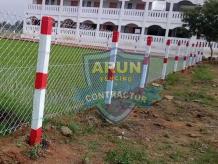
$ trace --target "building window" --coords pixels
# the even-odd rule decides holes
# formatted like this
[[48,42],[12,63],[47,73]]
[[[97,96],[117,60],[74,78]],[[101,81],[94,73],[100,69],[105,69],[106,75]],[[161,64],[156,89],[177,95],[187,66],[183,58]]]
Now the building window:
[[133,5],[132,3],[128,3],[127,8],[128,9],[132,9]]
[[88,1],[87,3],[87,7],[91,7],[91,1]]
[[94,2],[94,7],[100,7],[100,2]]
[[71,6],[78,6],[78,1],[71,1]]
[[109,4],[109,8],[117,8],[117,3],[110,2],[112,3]]
[[145,4],[143,3],[139,3],[136,5],[136,9],[140,10],[144,10],[145,8]]

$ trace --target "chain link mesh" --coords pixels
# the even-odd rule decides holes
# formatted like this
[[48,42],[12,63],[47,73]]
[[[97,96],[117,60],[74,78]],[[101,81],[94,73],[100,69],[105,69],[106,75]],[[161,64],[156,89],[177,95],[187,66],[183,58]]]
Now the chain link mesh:
[[[66,32],[66,36],[60,37],[53,29],[53,40],[51,48],[49,70],[48,89],[47,87],[45,110],[45,118],[69,112],[76,112],[91,107],[100,101],[103,101],[106,87],[107,71],[107,64],[109,60],[112,32],[108,35],[106,40],[97,40],[93,35],[84,37],[82,33],[78,33],[78,37],[69,35],[75,30],[70,29],[75,27],[67,22],[62,26],[70,28]],[[37,24],[33,33],[29,32],[25,29],[25,35],[32,35],[31,39],[25,39],[23,36],[23,22],[24,18],[13,15],[0,13],[0,135],[4,135],[12,132],[30,122],[32,111],[34,85],[34,81],[37,61],[40,23],[38,19],[31,18],[30,23]],[[119,48],[116,66],[120,68],[121,76],[125,65],[133,62],[136,67],[138,62],[140,65],[143,61],[144,52],[140,50],[136,47],[135,51],[129,51]],[[140,72],[132,73],[128,71],[125,72],[125,77],[115,78],[114,85],[114,91],[130,91],[138,88],[141,76]],[[149,72],[149,81],[158,80],[161,76],[163,61],[163,54],[152,53]],[[173,71],[173,66],[174,60],[172,55],[166,72],[169,74]],[[180,59],[178,70],[182,70],[182,59]],[[101,48],[101,44],[108,45]],[[122,66],[118,66],[119,62]],[[127,69],[131,69],[128,65]],[[131,76],[131,80],[127,79]],[[87,34],[89,32],[87,28]],[[121,47],[125,46],[121,44]],[[163,50],[164,53],[164,45]]]

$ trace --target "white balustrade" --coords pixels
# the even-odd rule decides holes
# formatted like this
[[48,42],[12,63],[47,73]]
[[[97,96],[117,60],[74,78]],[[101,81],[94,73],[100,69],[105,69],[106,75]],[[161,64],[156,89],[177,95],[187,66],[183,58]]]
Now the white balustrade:
[[62,28],[61,27],[60,32],[61,34],[66,35],[76,35],[76,29]]
[[111,38],[112,36],[112,32],[99,31],[98,34],[100,38]]
[[142,19],[144,15],[144,11],[142,10],[127,9],[125,9],[124,12],[124,17],[125,15],[124,19],[129,19],[131,17],[138,17]]
[[81,13],[82,15],[80,16],[91,17],[96,17],[94,18],[98,17],[98,14],[99,8],[93,7],[82,7],[82,12]]
[[165,21],[166,20],[168,16],[168,12],[166,11],[148,11],[148,18],[154,21],[156,20],[154,19],[158,19],[158,22],[160,20],[164,20]]
[[69,6],[71,7],[67,6],[64,6],[63,9],[63,14],[67,16],[68,15],[73,16],[77,16],[78,12],[78,7],[73,7]]
[[94,30],[79,30],[79,35],[82,36],[90,36],[94,37],[96,35],[96,31]]
[[32,10],[31,11],[37,10],[37,11],[42,9],[42,5],[34,4],[29,4],[28,6],[28,10]]
[[102,17],[105,18],[109,18],[113,19],[114,18],[118,18],[120,14],[120,9],[115,9],[107,8],[103,8],[102,11]]
[[139,34],[131,34],[121,33],[120,39],[122,40],[129,41],[133,41],[134,42],[139,41],[141,35]]

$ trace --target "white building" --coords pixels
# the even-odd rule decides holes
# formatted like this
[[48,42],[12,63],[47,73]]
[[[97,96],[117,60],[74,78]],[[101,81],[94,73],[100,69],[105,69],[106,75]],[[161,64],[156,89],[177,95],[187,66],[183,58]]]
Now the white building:
[[[108,39],[111,35],[111,31],[116,30],[121,31],[121,40],[129,41],[130,45],[129,47],[136,47],[132,44],[140,40],[145,40],[146,35],[154,35],[154,41],[163,43],[166,37],[169,37],[176,42],[179,38],[181,34],[181,31],[186,32],[186,29],[182,27],[183,24],[182,19],[183,17],[182,8],[197,5],[202,5],[205,0],[160,0],[164,5],[162,10],[160,11],[153,9],[155,1],[151,0],[33,0],[31,4],[28,4],[27,10],[25,14],[24,31],[25,37],[30,37],[39,32],[39,28],[40,20],[42,15],[51,15],[54,19],[54,33],[58,39],[67,40],[73,42],[79,42],[78,37],[82,40],[81,38],[86,37],[85,41],[93,43],[93,40],[98,40],[99,43],[106,43]],[[180,38],[182,40],[186,40],[188,39]]]

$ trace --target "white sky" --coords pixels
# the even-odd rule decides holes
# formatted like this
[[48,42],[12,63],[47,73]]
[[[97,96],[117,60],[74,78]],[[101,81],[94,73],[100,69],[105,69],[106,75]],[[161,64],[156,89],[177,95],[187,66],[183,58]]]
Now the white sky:
[[0,11],[2,12],[6,12],[14,14],[19,16],[23,16],[24,15],[25,9],[27,5],[27,4],[32,2],[32,0],[0,0]]

